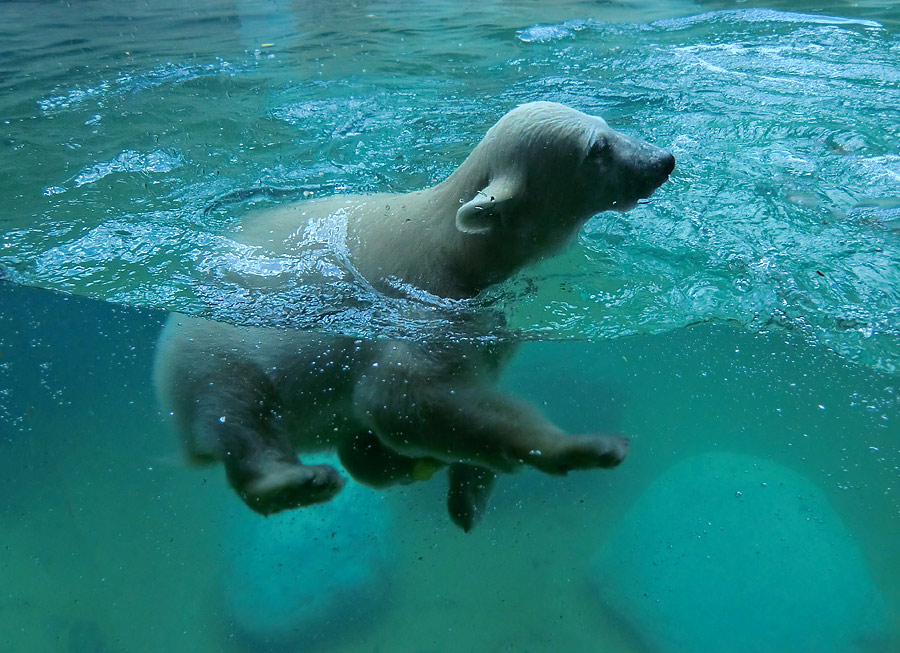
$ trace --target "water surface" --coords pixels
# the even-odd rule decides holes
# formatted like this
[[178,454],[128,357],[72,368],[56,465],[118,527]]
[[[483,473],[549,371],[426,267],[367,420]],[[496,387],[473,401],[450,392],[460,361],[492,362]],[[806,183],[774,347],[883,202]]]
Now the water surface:
[[[96,30],[64,24],[64,8],[9,6],[4,103],[3,195],[11,199],[3,220],[0,264],[8,279],[104,299],[208,315],[222,320],[285,324],[284,305],[306,307],[293,318],[296,326],[320,326],[334,305],[309,308],[315,297],[342,290],[281,281],[249,302],[235,275],[271,276],[295,263],[236,244],[227,235],[242,213],[257,205],[344,192],[405,191],[436,183],[450,173],[496,119],[515,104],[538,99],[557,100],[606,117],[613,126],[671,149],[679,160],[675,175],[649,205],[624,216],[609,213],[589,223],[575,249],[495,292],[525,336],[558,339],[655,332],[704,320],[735,320],[753,329],[795,328],[853,358],[889,371],[897,370],[900,292],[898,114],[900,107],[896,11],[838,6],[813,12],[668,4],[650,7],[563,5],[544,10],[527,4],[510,13],[489,2],[473,14],[438,4],[428,9],[377,3],[331,11],[314,4],[202,4],[186,17],[161,8],[129,11],[92,4]],[[328,322],[336,330],[365,332],[403,324],[403,309],[368,296],[370,309]]]

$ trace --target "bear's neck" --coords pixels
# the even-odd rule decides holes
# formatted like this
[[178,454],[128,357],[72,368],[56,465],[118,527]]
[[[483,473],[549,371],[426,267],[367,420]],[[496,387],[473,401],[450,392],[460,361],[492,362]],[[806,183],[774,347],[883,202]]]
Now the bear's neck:
[[376,219],[351,220],[349,235],[355,264],[364,277],[380,290],[391,293],[392,281],[399,280],[441,297],[460,299],[473,297],[489,287],[510,277],[520,268],[523,261],[500,236],[464,234],[456,228],[456,214],[460,206],[471,199],[487,184],[489,173],[464,165],[443,182],[431,188],[406,194],[378,196]]
[[459,286],[458,297],[473,297],[491,286],[504,281],[513,275],[527,262],[512,247],[507,234],[496,232],[485,234],[470,234],[461,232],[457,227],[456,220],[457,212],[462,205],[471,200],[488,185],[491,177],[490,172],[486,167],[471,165],[471,157],[444,181],[426,192],[431,194],[435,205],[443,208],[433,214],[446,236],[446,241],[453,245],[444,255],[447,273]]

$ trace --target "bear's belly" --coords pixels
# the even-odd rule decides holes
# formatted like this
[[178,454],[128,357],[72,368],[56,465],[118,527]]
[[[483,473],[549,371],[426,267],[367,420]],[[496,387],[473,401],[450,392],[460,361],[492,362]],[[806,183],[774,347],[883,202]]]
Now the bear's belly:
[[285,431],[298,451],[320,451],[332,449],[343,440],[359,432],[362,428],[355,419],[352,403],[347,400],[346,393],[353,391],[339,388],[326,387],[317,392],[313,389],[306,389],[301,396],[291,397],[289,401],[284,401],[276,419],[282,422]]
[[363,428],[354,415],[353,400],[355,386],[366,366],[371,364],[369,348],[357,340],[338,337],[311,336],[307,334],[299,334],[291,344],[291,354],[287,353],[283,341],[278,359],[279,367],[271,370],[273,384],[278,394],[276,417],[299,451],[314,451],[330,449],[346,438],[356,434]]

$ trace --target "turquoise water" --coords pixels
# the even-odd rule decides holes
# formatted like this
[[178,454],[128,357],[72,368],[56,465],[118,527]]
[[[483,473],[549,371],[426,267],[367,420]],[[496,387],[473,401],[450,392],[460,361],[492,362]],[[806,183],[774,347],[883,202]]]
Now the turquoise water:
[[[0,4],[0,278],[0,346],[0,651],[312,650],[649,651],[768,650],[815,632],[831,635],[835,650],[891,651],[900,649],[900,427],[900,11],[888,2],[427,3],[207,2],[192,3]],[[503,479],[484,522],[469,536],[453,529],[442,508],[443,480],[365,496],[372,510],[337,505],[283,520],[248,520],[218,469],[188,470],[150,387],[153,347],[167,311],[176,310],[236,322],[372,334],[428,335],[428,310],[341,285],[311,286],[289,276],[295,261],[268,258],[228,238],[241,215],[254,207],[345,192],[405,191],[441,181],[506,109],[536,99],[556,100],[599,115],[623,131],[671,149],[679,162],[672,178],[646,206],[593,219],[570,250],[475,301],[503,309],[524,344],[504,382],[572,433],[603,428],[632,436],[632,452],[621,469],[557,479],[526,473]],[[649,514],[657,492],[694,485],[677,472],[711,460],[687,511]],[[642,568],[667,568],[648,587],[667,590],[649,613],[629,594]],[[754,487],[788,488],[768,502],[753,503],[753,492],[716,454],[737,456]],[[248,297],[241,276],[275,278],[268,291]],[[714,523],[724,538],[692,547]],[[350,292],[360,300],[352,312],[334,308]],[[742,565],[752,541],[760,567]],[[725,517],[741,510],[754,517],[739,523]]]

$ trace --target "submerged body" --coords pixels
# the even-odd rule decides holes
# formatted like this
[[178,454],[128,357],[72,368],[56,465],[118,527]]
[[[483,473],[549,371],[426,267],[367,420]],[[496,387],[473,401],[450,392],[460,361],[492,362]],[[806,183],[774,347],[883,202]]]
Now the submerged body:
[[[497,389],[497,378],[512,346],[476,344],[478,319],[472,321],[472,341],[439,343],[398,340],[361,340],[306,332],[239,327],[174,315],[162,336],[157,359],[157,384],[183,435],[189,455],[196,460],[222,460],[232,486],[252,509],[265,514],[327,500],[342,488],[344,480],[332,466],[303,466],[295,452],[336,449],[344,467],[355,478],[374,487],[424,479],[443,465],[450,465],[449,510],[454,521],[468,531],[483,511],[495,474],[528,465],[549,473],[617,465],[627,453],[627,439],[607,434],[568,436],[532,408]],[[243,222],[239,239],[278,254],[299,254],[325,231],[332,246],[377,290],[393,293],[400,282],[445,298],[469,298],[564,247],[592,215],[608,209],[627,210],[666,181],[675,163],[670,153],[615,132],[604,121],[561,105],[541,102],[522,106],[503,116],[449,179],[432,188],[406,194],[338,197],[295,204],[257,213]]]

